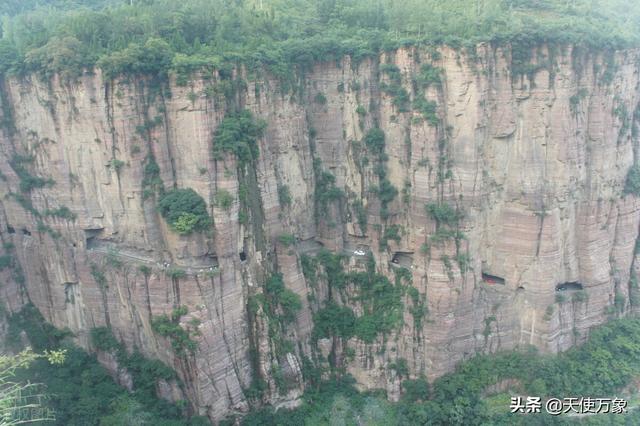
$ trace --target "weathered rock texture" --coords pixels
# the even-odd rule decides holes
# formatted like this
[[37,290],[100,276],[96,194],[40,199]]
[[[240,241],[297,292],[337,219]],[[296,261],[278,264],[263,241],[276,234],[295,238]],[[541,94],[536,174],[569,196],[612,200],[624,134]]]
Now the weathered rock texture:
[[[0,235],[7,253],[19,262],[2,272],[2,300],[12,312],[31,299],[51,324],[72,329],[81,345],[90,348],[89,330],[108,325],[120,341],[177,369],[194,410],[215,420],[250,407],[245,393],[257,376],[267,381],[263,402],[284,404],[300,395],[302,387],[302,353],[317,362],[333,348],[362,388],[385,388],[392,399],[399,397],[398,359],[406,359],[411,378],[423,374],[431,379],[452,369],[456,363],[474,354],[532,344],[545,351],[561,351],[583,340],[591,327],[632,310],[634,252],[640,219],[640,201],[622,192],[637,144],[635,113],[639,100],[640,52],[618,52],[613,58],[566,49],[533,51],[530,75],[513,75],[508,51],[480,45],[474,56],[444,48],[436,54],[407,49],[356,64],[348,61],[318,64],[293,91],[283,93],[276,80],[237,75],[248,83],[226,98],[217,93],[223,83],[215,74],[195,78],[185,87],[140,78],[106,82],[98,71],[74,82],[9,79],[2,83],[3,130],[0,139]],[[301,252],[313,253],[320,246],[349,255],[359,246],[372,252],[379,272],[393,278],[396,252],[429,312],[417,325],[408,309],[414,302],[405,294],[404,324],[370,345],[358,340],[312,343],[313,315],[328,293],[322,275],[312,298],[300,264]],[[239,222],[238,169],[232,154],[216,161],[212,152],[214,131],[231,106],[246,108],[267,123],[255,169],[257,185],[249,183],[250,225]],[[150,152],[158,163],[164,187],[191,187],[207,200],[214,224],[210,233],[182,237],[174,233],[157,213],[155,196],[143,197],[144,167]],[[248,310],[250,296],[260,293],[268,274],[281,272],[286,286],[300,296],[302,307],[295,322],[282,335],[295,343],[288,354],[276,354],[267,316],[260,308]],[[391,83],[380,67],[384,63],[399,67],[404,88],[412,99],[423,95],[414,79],[425,63],[442,69],[442,83],[429,85],[423,96],[437,104],[437,126],[410,109],[400,112],[387,88]],[[190,312],[181,321],[200,320],[197,352],[177,357],[168,340],[153,333],[151,318],[184,304]],[[382,219],[373,160],[363,166],[362,136],[376,124],[386,133],[387,177],[399,192]],[[436,223],[424,208],[427,203],[447,203],[465,212],[457,227],[465,237],[433,241]],[[334,176],[345,197],[316,212],[314,160]],[[56,183],[22,193],[15,167],[17,155],[34,157],[21,163],[32,175],[52,179]],[[217,190],[227,189],[236,199],[229,211],[214,205]],[[380,238],[391,225],[399,225],[400,240],[380,250]],[[45,210],[66,206],[77,216],[75,220],[45,216]],[[368,223],[365,233],[359,226],[353,201],[362,200]],[[278,186],[290,188],[291,205],[279,205]],[[295,234],[299,243],[287,248],[277,240],[281,234]],[[557,284],[578,282],[584,290],[555,291]],[[273,372],[279,369],[290,390],[279,391]],[[186,277],[170,278],[169,268],[185,269]],[[345,262],[346,269],[359,267],[355,256]]]

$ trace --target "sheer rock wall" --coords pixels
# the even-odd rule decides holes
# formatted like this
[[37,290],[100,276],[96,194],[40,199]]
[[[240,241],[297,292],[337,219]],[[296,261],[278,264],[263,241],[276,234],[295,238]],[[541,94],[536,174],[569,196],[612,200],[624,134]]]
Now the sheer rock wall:
[[[249,408],[246,392],[255,376],[266,380],[263,402],[288,405],[302,393],[302,353],[317,362],[332,349],[362,388],[385,388],[391,400],[399,397],[401,379],[393,365],[406,359],[410,377],[436,378],[475,353],[533,345],[544,351],[558,352],[584,340],[591,327],[634,309],[631,278],[640,216],[639,198],[622,192],[637,144],[635,112],[639,101],[639,51],[618,52],[613,58],[566,49],[549,52],[544,46],[532,52],[532,73],[515,76],[507,51],[480,45],[474,55],[443,48],[438,53],[405,49],[353,64],[349,59],[317,65],[294,90],[283,92],[275,79],[235,75],[247,84],[225,98],[215,91],[224,84],[216,74],[194,77],[187,86],[154,82],[147,78],[105,81],[98,70],[73,82],[29,78],[4,80],[1,92],[3,128],[0,138],[0,237],[7,253],[19,263],[2,271],[2,300],[12,312],[31,299],[51,324],[74,331],[80,344],[90,349],[89,331],[107,325],[129,350],[137,349],[176,368],[195,411],[215,419]],[[328,294],[322,276],[314,292],[302,272],[300,257],[322,247],[347,254],[346,269],[360,269],[356,248],[371,250],[379,272],[394,280],[394,254],[407,269],[429,312],[418,325],[410,313],[411,299],[405,290],[403,325],[369,345],[357,339],[312,342],[313,314]],[[240,223],[238,167],[232,154],[216,160],[212,152],[214,132],[230,106],[246,108],[267,124],[255,170],[257,185],[250,185],[251,219],[248,227]],[[172,232],[156,210],[156,198],[143,196],[144,165],[152,152],[165,187],[192,187],[208,203],[214,224],[211,232],[184,237]],[[264,311],[248,311],[249,296],[260,293],[267,275],[280,271],[286,287],[298,294],[303,304],[295,322],[282,333],[295,344],[291,353],[277,355]],[[177,304],[189,307],[181,323],[200,320],[197,352],[184,356],[175,355],[170,342],[152,331],[151,317],[170,312]],[[385,132],[386,174],[399,193],[388,206],[388,218],[381,217],[381,202],[372,190],[378,184],[373,161],[363,166],[362,138],[376,124]],[[417,78],[426,63],[442,69],[441,82],[423,89],[427,100],[436,101],[436,126],[410,108],[403,112],[390,88],[389,66],[399,68],[402,86],[413,100],[424,95]],[[428,203],[448,203],[465,214],[456,227],[465,237],[434,242],[436,223],[424,207]],[[314,159],[347,195],[316,212]],[[52,185],[21,192],[16,162],[33,175],[53,179]],[[399,225],[400,239],[381,249],[380,238],[391,225]],[[236,200],[227,211],[214,202],[218,189],[228,190]],[[352,202],[361,199],[367,215],[367,231],[361,230]],[[72,220],[44,215],[45,211],[66,205],[77,217]],[[274,377],[274,364],[284,374],[289,390],[279,390]],[[277,187],[289,186],[291,205],[280,205]],[[277,237],[293,233],[299,241],[287,248]],[[555,290],[561,283],[579,283],[582,289]],[[173,268],[182,268],[187,276],[171,278]]]

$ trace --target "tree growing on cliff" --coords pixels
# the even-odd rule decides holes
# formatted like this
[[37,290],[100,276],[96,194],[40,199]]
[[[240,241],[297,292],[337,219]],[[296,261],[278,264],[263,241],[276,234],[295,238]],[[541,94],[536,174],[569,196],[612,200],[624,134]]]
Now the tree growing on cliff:
[[444,203],[428,203],[425,207],[427,212],[432,219],[435,220],[438,227],[445,225],[451,227],[455,227],[459,221],[463,218],[463,213],[455,206]]
[[385,133],[378,127],[370,129],[364,137],[364,142],[368,149],[374,154],[378,156],[383,155],[385,148]]
[[640,197],[640,166],[634,164],[629,170],[626,180],[625,185],[624,192],[628,194],[632,194]]
[[297,313],[303,307],[299,296],[291,290],[285,287],[282,274],[277,273],[269,276],[264,286],[265,302],[265,307],[270,314],[276,317],[284,324],[295,322]]
[[229,211],[234,202],[235,198],[231,193],[223,188],[219,188],[216,193],[214,200],[216,206],[225,210],[225,211]]
[[186,330],[181,324],[181,318],[188,313],[187,306],[181,306],[174,309],[169,317],[165,314],[157,316],[152,319],[152,329],[160,335],[169,339],[174,350],[178,355],[183,356],[189,353],[193,354],[196,350],[198,346],[197,342],[194,338],[200,335],[198,328],[200,323],[198,319],[194,318],[185,326]]
[[187,188],[185,189],[174,189],[165,193],[159,200],[158,207],[161,214],[175,231],[183,235],[187,235],[195,231],[204,231],[211,225],[212,221],[207,211],[207,207],[203,198],[192,189]]
[[346,306],[341,306],[330,300],[324,308],[317,311],[313,316],[314,326],[312,334],[314,339],[325,338],[335,336],[347,339],[353,336],[355,329],[356,321],[356,317],[353,310]]
[[246,110],[240,112],[228,114],[221,122],[216,130],[213,141],[214,145],[213,149],[214,155],[217,159],[221,159],[223,153],[231,153],[235,155],[241,167],[257,159],[259,154],[258,140],[263,134],[266,124],[264,121],[255,121],[250,111]]

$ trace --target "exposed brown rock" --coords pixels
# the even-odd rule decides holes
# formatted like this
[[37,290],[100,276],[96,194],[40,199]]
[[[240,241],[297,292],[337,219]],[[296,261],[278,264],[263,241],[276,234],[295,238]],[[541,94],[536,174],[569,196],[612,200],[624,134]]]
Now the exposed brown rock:
[[[196,411],[215,420],[249,409],[246,391],[258,377],[268,385],[262,401],[282,406],[294,405],[302,390],[302,356],[325,360],[333,349],[362,388],[385,388],[392,400],[400,398],[400,379],[391,364],[405,358],[412,378],[424,373],[430,380],[454,368],[456,363],[475,354],[533,344],[544,351],[558,352],[584,340],[592,327],[638,307],[630,306],[630,270],[640,271],[634,253],[640,219],[640,200],[622,192],[637,142],[633,119],[639,99],[639,52],[618,52],[612,82],[602,80],[606,63],[598,55],[581,60],[579,74],[573,67],[570,47],[553,59],[554,67],[539,70],[533,78],[511,75],[508,53],[479,45],[476,60],[452,49],[441,49],[439,60],[431,61],[427,53],[406,49],[361,62],[322,63],[306,76],[304,90],[283,94],[274,80],[251,81],[235,101],[268,123],[254,170],[258,186],[251,196],[260,207],[247,227],[239,222],[239,180],[236,161],[231,155],[216,161],[211,151],[214,132],[227,110],[227,100],[205,96],[213,80],[197,77],[186,88],[172,84],[155,87],[149,79],[105,81],[99,71],[72,82],[31,78],[5,80],[1,101],[11,113],[15,131],[4,130],[0,139],[0,212],[0,236],[25,273],[24,285],[8,270],[0,271],[2,297],[9,311],[17,311],[29,298],[53,325],[69,328],[86,348],[90,329],[108,325],[122,343],[175,368],[185,385],[184,392]],[[407,253],[414,286],[425,298],[429,313],[418,328],[405,306],[403,327],[373,343],[321,340],[314,358],[313,312],[327,296],[326,282],[321,277],[314,291],[301,272],[300,255],[303,244],[348,253],[361,246],[371,249],[379,272],[394,280],[392,261],[396,252]],[[143,199],[144,158],[153,154],[165,187],[191,187],[207,201],[215,225],[210,233],[179,236],[158,215],[153,197]],[[379,62],[396,64],[403,76],[403,86],[414,98],[411,79],[425,62],[443,69],[442,87],[430,86],[425,97],[437,103],[438,126],[432,126],[415,111],[399,112],[380,84],[387,78],[378,72]],[[281,332],[293,345],[290,353],[279,353],[269,333],[270,319],[261,307],[251,316],[246,308],[252,296],[259,295],[268,274],[282,272],[286,287],[300,296],[302,306],[295,323]],[[353,145],[377,122],[386,134],[387,177],[400,193],[388,206],[389,218],[380,217],[381,202],[370,189],[378,183],[372,158],[363,167]],[[151,317],[170,312],[176,305],[187,305],[189,313],[180,320],[186,329],[191,319],[199,319],[196,353],[176,356],[168,340],[153,333]],[[34,156],[31,173],[55,180],[54,186],[31,190],[30,201],[39,212],[66,205],[78,218],[35,217],[10,194],[20,193],[18,176],[9,164],[16,154]],[[429,242],[437,227],[424,208],[430,201],[457,204],[466,216],[458,225],[465,238],[420,247]],[[316,213],[314,159],[333,176],[347,198]],[[382,231],[391,224],[401,225],[400,240],[380,249]],[[558,304],[556,284],[580,282],[587,297],[566,291]],[[360,198],[367,211],[368,231],[361,230],[351,203]],[[236,199],[228,211],[212,203],[218,190],[228,190]],[[173,400],[179,392],[173,384],[159,383],[160,395]],[[290,387],[281,395],[272,369],[279,368]],[[278,185],[289,186],[291,205],[279,205]],[[288,248],[277,242],[281,234],[295,234],[299,242]],[[166,264],[186,270],[185,278],[170,278]],[[470,267],[461,269],[455,255],[468,252]],[[482,273],[505,279],[503,284],[483,282]],[[326,96],[326,104],[313,101],[317,92]],[[368,111],[363,117],[355,111],[360,104]],[[403,201],[402,188],[410,188],[410,197]],[[96,279],[96,270],[104,274],[106,284]],[[118,170],[111,159],[125,162]],[[361,268],[353,258],[348,268]],[[616,294],[625,304],[615,307]]]

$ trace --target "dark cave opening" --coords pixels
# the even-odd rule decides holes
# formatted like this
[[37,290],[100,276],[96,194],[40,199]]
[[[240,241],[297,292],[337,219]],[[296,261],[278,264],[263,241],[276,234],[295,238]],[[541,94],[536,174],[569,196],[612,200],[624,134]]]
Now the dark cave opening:
[[581,283],[577,282],[563,282],[565,283],[557,284],[556,287],[556,291],[572,291],[583,290],[583,286]]
[[395,252],[393,256],[391,261],[392,265],[408,268],[412,267],[413,261],[413,252]]
[[505,279],[501,277],[493,275],[483,272],[482,275],[482,280],[489,284],[494,284],[505,285]]

